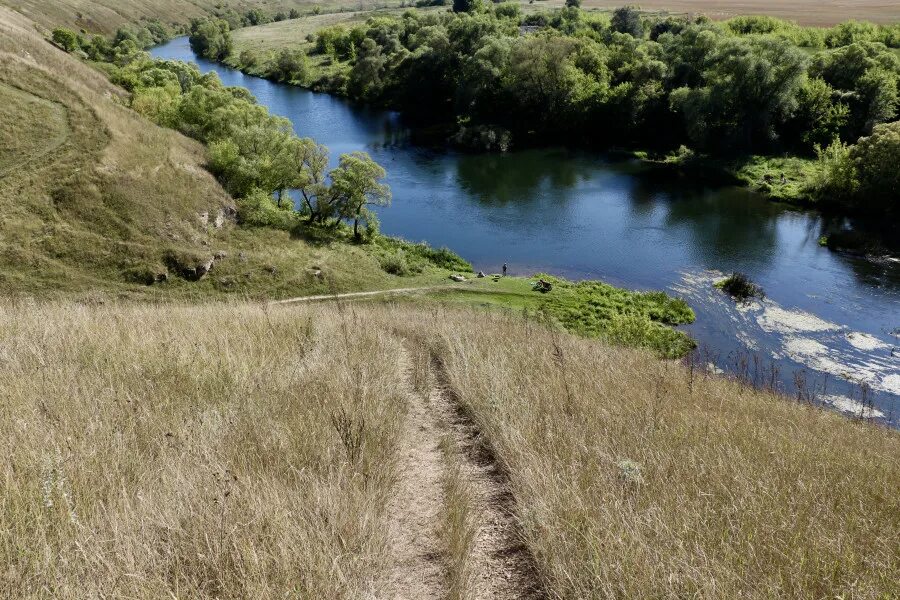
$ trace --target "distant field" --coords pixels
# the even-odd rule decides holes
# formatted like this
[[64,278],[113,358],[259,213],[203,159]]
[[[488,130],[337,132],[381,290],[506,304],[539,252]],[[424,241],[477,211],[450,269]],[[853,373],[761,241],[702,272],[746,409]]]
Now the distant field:
[[233,37],[236,47],[235,55],[239,55],[242,50],[249,49],[264,52],[306,43],[306,36],[320,29],[341,23],[362,22],[378,13],[396,13],[401,9],[390,9],[381,11],[362,11],[329,13],[272,23],[261,26],[244,28],[234,32]]
[[[769,15],[780,18],[793,20],[803,25],[818,26],[829,26],[851,19],[872,21],[878,23],[891,23],[900,21],[900,2],[888,0],[796,0],[789,2],[774,0],[641,0],[635,3],[644,9],[669,11],[675,13],[702,13],[716,20],[720,20],[742,15]],[[583,0],[582,8],[612,9],[627,3],[605,0]],[[557,7],[564,5],[564,0],[548,0],[534,5]]]
[[[94,32],[111,32],[123,25],[144,20],[158,19],[163,22],[183,24],[196,17],[229,7],[240,12],[257,6],[270,14],[295,8],[307,14],[316,8],[323,13],[345,10],[368,11],[376,8],[414,4],[412,0],[404,3],[400,0],[128,0],[0,0],[0,4],[13,8],[46,27],[64,25]],[[765,14],[796,21],[804,25],[828,26],[851,19],[887,23],[900,21],[900,3],[886,0],[798,0],[791,2],[772,0],[642,0],[638,3],[644,10],[657,10],[678,13],[703,13],[715,19],[724,19],[740,15]],[[609,10],[627,3],[607,0],[583,0],[583,8]],[[561,7],[565,0],[542,0],[529,4],[523,1],[524,6],[532,9]]]

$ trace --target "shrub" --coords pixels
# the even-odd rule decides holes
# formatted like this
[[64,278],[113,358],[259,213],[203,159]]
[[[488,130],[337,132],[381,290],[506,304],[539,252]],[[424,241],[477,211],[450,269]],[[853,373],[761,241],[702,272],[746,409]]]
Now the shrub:
[[850,203],[859,186],[856,168],[851,157],[851,147],[836,138],[826,149],[816,146],[818,168],[810,185],[810,194],[817,200],[831,204]]
[[871,135],[860,139],[856,145],[850,149],[849,156],[853,163],[859,186],[859,199],[855,204],[866,203],[860,208],[873,212],[900,213],[900,121],[891,123],[876,125]]
[[727,278],[715,285],[737,300],[746,301],[753,297],[764,298],[765,295],[763,289],[758,285],[751,281],[747,275],[739,272],[735,272]]
[[299,214],[295,211],[290,202],[285,202],[282,207],[278,207],[271,195],[261,190],[253,190],[244,198],[238,200],[238,219],[240,223],[250,226],[267,227],[291,231],[299,225],[300,221]]
[[52,35],[52,39],[55,44],[67,52],[72,52],[80,48],[77,34],[69,29],[63,28],[58,28],[53,30]]
[[406,254],[401,250],[394,254],[382,258],[380,262],[382,269],[387,273],[399,276],[404,276],[410,273],[409,265],[406,259]]

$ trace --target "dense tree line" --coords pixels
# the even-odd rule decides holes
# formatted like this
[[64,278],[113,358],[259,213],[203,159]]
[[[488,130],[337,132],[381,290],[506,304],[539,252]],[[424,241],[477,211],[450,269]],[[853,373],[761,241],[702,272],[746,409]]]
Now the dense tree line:
[[102,35],[89,35],[83,32],[76,32],[66,28],[57,28],[52,31],[51,41],[66,52],[72,53],[89,60],[112,63],[125,64],[146,48],[165,42],[179,31],[156,21],[152,21],[140,26],[120,28],[111,39]]
[[[290,221],[296,209],[310,221],[331,227],[350,220],[355,237],[362,238],[364,225],[369,236],[377,230],[377,220],[370,207],[388,205],[391,197],[389,188],[382,183],[386,171],[363,152],[341,155],[338,167],[328,170],[328,150],[311,139],[296,137],[288,120],[271,115],[266,108],[258,104],[245,88],[225,87],[214,73],[201,74],[196,65],[173,61],[154,60],[142,55],[112,72],[112,80],[132,92],[132,107],[158,124],[178,130],[209,145],[210,167],[230,193],[238,198],[246,220],[252,223],[272,225]],[[300,207],[295,209],[293,200],[285,200],[285,193],[295,189],[301,197]]]
[[609,17],[582,12],[573,4],[559,11],[523,16],[516,4],[484,5],[459,1],[450,12],[407,12],[400,16],[377,16],[356,27],[331,27],[317,32],[310,50],[343,67],[327,77],[306,83],[359,100],[392,106],[421,117],[459,123],[483,139],[512,139],[520,143],[580,142],[603,146],[628,145],[661,150],[687,145],[700,152],[721,155],[784,152],[810,155],[832,144],[854,144],[862,136],[876,135],[877,125],[897,120],[900,89],[900,55],[888,46],[900,47],[900,27],[851,22],[828,29],[806,28],[768,17],[742,17],[719,24],[704,18],[646,17],[632,7],[619,8]]

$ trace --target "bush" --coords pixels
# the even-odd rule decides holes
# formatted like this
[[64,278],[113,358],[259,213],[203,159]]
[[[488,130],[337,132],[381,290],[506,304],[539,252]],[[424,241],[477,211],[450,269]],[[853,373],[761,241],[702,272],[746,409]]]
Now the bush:
[[747,275],[739,272],[735,272],[727,278],[715,285],[737,300],[745,301],[751,298],[756,297],[761,299],[765,297],[763,289],[758,285],[752,282]]
[[876,125],[871,135],[860,139],[856,145],[850,149],[849,156],[853,163],[858,183],[858,198],[855,203],[857,207],[874,213],[900,214],[900,121],[891,123]]
[[270,71],[269,76],[279,81],[290,83],[294,82],[302,84],[306,82],[309,70],[307,57],[304,51],[284,48],[278,55]]
[[284,202],[282,207],[278,207],[271,195],[261,190],[254,190],[244,198],[238,200],[238,219],[240,223],[248,226],[265,227],[290,231],[294,230],[300,223],[300,216],[294,209],[290,202]]
[[810,185],[810,193],[816,200],[830,204],[852,204],[854,196],[859,186],[856,168],[851,157],[851,147],[836,138],[826,149],[816,146],[816,150],[818,161],[818,168]]
[[52,35],[52,39],[55,44],[67,52],[72,52],[80,48],[78,37],[76,33],[66,28],[58,28],[53,30]]
[[403,252],[411,265],[420,265],[424,267],[424,263],[429,263],[438,268],[459,272],[472,272],[473,268],[471,264],[447,248],[433,248],[424,243],[413,243],[397,238],[381,236],[375,240],[379,246],[387,251]]
[[405,276],[410,274],[410,268],[405,253],[401,250],[394,254],[382,258],[380,262],[382,269],[387,273],[399,276]]
[[643,28],[638,7],[634,6],[625,6],[616,9],[613,14],[611,21],[611,26],[614,31],[629,34],[636,38],[643,38]]

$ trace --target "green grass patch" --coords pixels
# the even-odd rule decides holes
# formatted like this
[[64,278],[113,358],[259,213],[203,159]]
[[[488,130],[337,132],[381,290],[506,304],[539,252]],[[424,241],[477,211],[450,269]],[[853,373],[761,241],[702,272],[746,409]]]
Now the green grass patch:
[[[467,304],[484,308],[514,310],[545,319],[573,333],[587,337],[603,339],[612,343],[647,348],[663,358],[680,358],[696,346],[694,341],[686,334],[672,326],[690,323],[695,319],[694,313],[684,300],[671,297],[662,292],[638,292],[626,290],[597,281],[574,282],[544,274],[538,274],[529,279],[512,277],[476,279],[458,290],[443,290],[428,296],[442,302]],[[552,290],[543,294],[535,290],[534,285],[539,278],[552,283]]]
[[811,158],[751,156],[740,164],[734,165],[731,170],[740,181],[755,191],[762,193],[775,200],[799,204],[808,204],[814,201],[809,193],[810,185],[818,172],[819,167],[816,160]]

